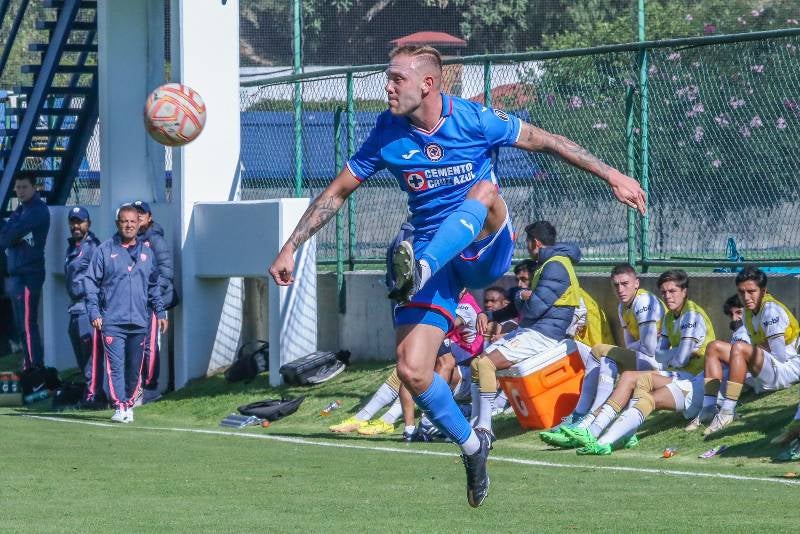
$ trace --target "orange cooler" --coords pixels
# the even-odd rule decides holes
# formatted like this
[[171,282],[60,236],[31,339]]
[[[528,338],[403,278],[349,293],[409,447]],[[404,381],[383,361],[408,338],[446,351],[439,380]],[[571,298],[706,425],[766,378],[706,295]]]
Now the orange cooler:
[[508,398],[522,427],[537,429],[550,428],[561,422],[561,418],[571,414],[577,404],[584,372],[584,365],[574,341],[568,340],[551,349],[496,373],[501,386]]

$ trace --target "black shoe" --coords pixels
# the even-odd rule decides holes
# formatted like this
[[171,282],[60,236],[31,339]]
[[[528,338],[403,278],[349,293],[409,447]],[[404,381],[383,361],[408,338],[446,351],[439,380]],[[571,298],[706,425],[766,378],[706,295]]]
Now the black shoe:
[[480,506],[488,495],[488,490],[490,482],[487,470],[487,463],[491,446],[491,437],[488,431],[480,428],[475,430],[480,442],[480,448],[475,454],[471,455],[462,454],[461,457],[466,470],[467,480],[467,499],[470,506],[476,508]]
[[401,304],[409,302],[414,295],[419,290],[421,277],[421,272],[419,264],[415,259],[413,245],[408,241],[402,241],[396,249],[393,255],[393,267],[395,278],[395,285],[387,297]]

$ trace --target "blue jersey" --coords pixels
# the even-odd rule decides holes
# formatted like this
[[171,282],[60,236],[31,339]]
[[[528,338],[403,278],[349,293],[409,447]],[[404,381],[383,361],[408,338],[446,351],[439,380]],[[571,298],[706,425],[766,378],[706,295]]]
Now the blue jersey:
[[375,126],[362,146],[346,165],[361,182],[382,169],[388,169],[407,193],[415,240],[428,241],[447,216],[461,205],[475,182],[482,180],[491,180],[496,183],[493,167],[492,154],[497,147],[514,145],[520,133],[520,120],[501,111],[459,98],[443,94],[443,109],[441,118],[431,132],[413,126],[405,116],[394,116],[388,111],[379,115]]

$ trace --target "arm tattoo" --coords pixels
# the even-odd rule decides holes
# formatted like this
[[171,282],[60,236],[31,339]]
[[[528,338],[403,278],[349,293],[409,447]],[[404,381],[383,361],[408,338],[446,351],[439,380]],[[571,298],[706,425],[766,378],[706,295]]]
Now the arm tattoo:
[[313,201],[301,218],[297,226],[287,242],[296,250],[306,241],[318,231],[335,213],[343,203],[343,199],[335,194],[327,194],[323,193]]
[[571,164],[577,167],[592,173],[603,179],[607,179],[608,173],[612,168],[578,144],[560,135],[553,135],[553,144],[552,151]]

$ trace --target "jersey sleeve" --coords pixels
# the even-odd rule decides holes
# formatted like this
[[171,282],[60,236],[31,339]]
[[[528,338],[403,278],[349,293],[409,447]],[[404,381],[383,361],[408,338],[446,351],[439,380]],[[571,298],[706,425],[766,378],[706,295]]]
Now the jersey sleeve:
[[690,338],[693,339],[699,343],[702,343],[706,335],[706,327],[702,317],[700,314],[694,312],[690,312],[686,314],[686,316],[681,318],[680,326],[681,336],[682,339]]
[[501,110],[483,107],[479,113],[479,121],[485,137],[487,141],[492,147],[505,146],[512,146],[517,142],[521,128],[521,121],[516,117]]
[[642,324],[650,322],[656,322],[662,318],[662,311],[657,299],[651,294],[647,294],[643,295],[637,296],[633,305],[633,310],[637,324]]
[[789,324],[789,318],[785,311],[778,305],[769,302],[764,306],[764,311],[761,317],[761,326],[766,337],[769,338],[777,336],[784,336]]
[[385,164],[381,155],[381,122],[379,117],[379,120],[357,152],[347,161],[346,165],[357,180],[363,181],[384,168]]

